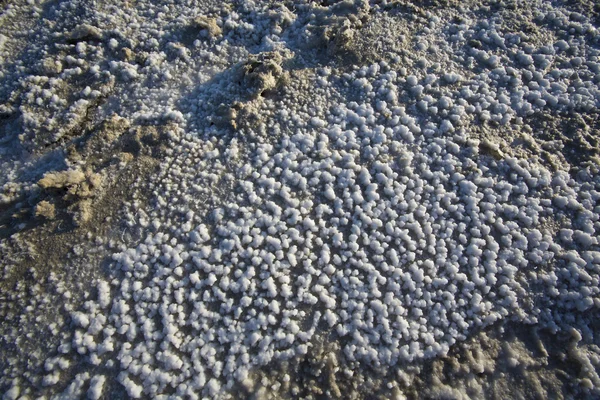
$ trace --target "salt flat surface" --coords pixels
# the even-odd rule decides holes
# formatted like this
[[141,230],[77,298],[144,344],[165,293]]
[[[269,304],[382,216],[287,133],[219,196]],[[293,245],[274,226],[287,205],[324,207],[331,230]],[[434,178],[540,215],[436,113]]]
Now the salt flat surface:
[[495,398],[597,398],[600,394],[598,321],[600,305],[600,173],[600,8],[592,2],[314,1],[287,2],[231,1],[28,1],[0,2],[0,236],[2,279],[0,285],[0,391],[4,398]]

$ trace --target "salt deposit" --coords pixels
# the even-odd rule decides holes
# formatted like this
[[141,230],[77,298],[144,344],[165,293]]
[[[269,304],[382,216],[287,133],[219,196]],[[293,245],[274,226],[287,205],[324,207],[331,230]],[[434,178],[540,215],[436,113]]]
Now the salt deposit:
[[[508,2],[426,7],[383,1],[300,2],[296,4],[180,2],[93,3],[82,0],[62,3],[16,2],[6,5],[0,25],[2,139],[0,143],[2,213],[3,291],[0,389],[6,399],[25,397],[235,398],[250,393],[270,395],[343,397],[337,382],[367,376],[381,397],[410,395],[423,365],[454,357],[454,350],[483,332],[517,324],[543,329],[569,342],[568,358],[580,365],[564,395],[598,397],[598,349],[593,334],[600,301],[600,251],[598,247],[600,184],[597,110],[600,105],[600,39],[597,16],[574,12],[567,6],[535,1],[516,16]],[[72,229],[68,255],[55,257],[49,247],[64,229]],[[497,367],[483,356],[466,352],[468,368],[480,375]],[[469,396],[436,376],[431,396]],[[529,356],[516,344],[505,352],[508,368],[515,368]],[[328,377],[323,391],[301,374]],[[36,331],[51,336],[45,344],[35,342]],[[28,266],[36,286],[23,284]],[[303,362],[313,363],[309,372],[293,368]],[[39,23],[27,26],[31,14]],[[140,179],[125,181],[135,171]]]

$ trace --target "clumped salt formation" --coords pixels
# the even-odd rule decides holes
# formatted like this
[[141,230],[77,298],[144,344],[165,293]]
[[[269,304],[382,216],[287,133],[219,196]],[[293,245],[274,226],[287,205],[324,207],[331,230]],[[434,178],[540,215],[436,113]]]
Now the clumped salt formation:
[[[123,223],[138,241],[122,242],[112,256],[108,276],[97,275],[91,300],[66,302],[68,337],[47,361],[41,387],[21,385],[16,369],[0,380],[10,399],[23,393],[102,398],[104,389],[120,385],[128,397],[229,397],[232,390],[255,387],[254,371],[275,362],[302,359],[316,342],[338,342],[339,358],[354,369],[386,370],[445,356],[454,344],[491,325],[513,320],[557,332],[580,332],[593,341],[589,318],[599,310],[600,251],[598,244],[600,184],[598,146],[590,134],[532,130],[539,115],[556,119],[595,114],[600,102],[600,33],[587,16],[540,2],[525,22],[506,14],[500,1],[491,6],[426,11],[382,2],[346,1],[325,6],[302,2],[293,7],[244,3],[196,12],[193,5],[142,5],[126,12],[111,4],[90,10],[83,23],[72,18],[60,26],[65,36],[64,51],[76,51],[83,57],[44,61],[44,71],[62,78],[26,76],[20,108],[23,146],[54,145],[76,134],[72,128],[89,117],[90,107],[98,107],[94,118],[104,118],[116,109],[136,125],[168,124],[167,145],[158,172],[137,188],[154,195],[148,207],[134,199],[128,203]],[[598,376],[588,356],[574,346],[571,352],[583,367],[580,392],[591,397],[598,394]],[[58,87],[84,72],[94,78],[77,99],[53,99]],[[379,55],[360,40],[375,31],[398,38],[384,43]],[[569,152],[585,152],[579,157],[554,151],[568,146]],[[110,28],[114,21],[127,21],[128,28]],[[65,3],[55,13],[72,17]],[[18,190],[34,191],[23,178]],[[10,173],[23,177],[22,165]],[[44,177],[63,177],[67,173],[49,173]],[[522,21],[530,33],[515,28]],[[344,63],[346,55],[358,65]]]

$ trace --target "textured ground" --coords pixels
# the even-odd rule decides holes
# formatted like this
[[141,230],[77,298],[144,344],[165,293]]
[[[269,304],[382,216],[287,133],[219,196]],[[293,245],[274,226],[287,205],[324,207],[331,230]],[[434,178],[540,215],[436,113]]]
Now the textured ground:
[[0,358],[0,394],[5,398],[386,398],[598,398],[600,391],[600,340],[597,336],[600,305],[600,118],[600,7],[591,1],[321,1],[284,2],[236,1],[28,1],[0,1]]

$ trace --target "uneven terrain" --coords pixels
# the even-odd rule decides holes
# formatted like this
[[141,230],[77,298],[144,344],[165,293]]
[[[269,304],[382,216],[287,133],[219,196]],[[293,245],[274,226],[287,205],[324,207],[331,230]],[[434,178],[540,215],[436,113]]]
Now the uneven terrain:
[[293,1],[0,0],[0,394],[3,399],[34,398],[274,398],[330,399],[599,398],[600,330],[600,7],[592,1]]

